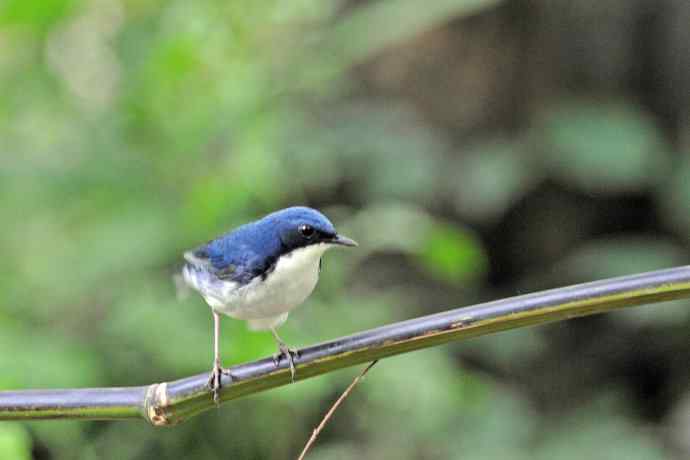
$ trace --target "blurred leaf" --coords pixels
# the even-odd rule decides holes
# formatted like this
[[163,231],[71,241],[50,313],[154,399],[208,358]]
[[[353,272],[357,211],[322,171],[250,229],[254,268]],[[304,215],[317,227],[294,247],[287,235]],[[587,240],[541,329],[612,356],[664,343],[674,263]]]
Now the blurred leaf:
[[476,404],[472,409],[460,415],[460,425],[455,433],[448,433],[447,441],[452,457],[458,460],[466,458],[468,452],[472,452],[473,458],[490,460],[502,458],[521,459],[527,460],[532,458],[532,441],[539,428],[537,414],[531,406],[518,392],[508,387],[483,379],[482,384],[482,389],[487,395],[480,404]]
[[453,348],[463,351],[463,356],[471,356],[475,359],[484,359],[506,370],[524,366],[530,359],[537,358],[548,349],[548,343],[540,329],[536,328],[527,328],[501,332],[498,336],[495,335],[480,337]]
[[391,202],[379,204],[373,204],[358,213],[350,224],[351,233],[357,236],[360,247],[354,256],[366,256],[365,251],[371,252],[376,251],[399,251],[405,253],[416,253],[422,250],[426,237],[433,227],[433,220],[430,215],[420,208],[402,203]]
[[[540,460],[550,460],[554,459],[573,460],[585,458],[595,460],[606,460],[614,458],[623,458],[633,460],[657,460],[670,459],[661,446],[654,442],[646,431],[642,427],[636,426],[621,415],[619,409],[612,405],[610,401],[602,400],[594,403],[567,417],[560,417],[552,423],[558,424],[558,429],[552,436],[548,436],[545,442],[533,450],[533,458]],[[577,449],[572,448],[577,445]]]
[[436,278],[449,283],[460,283],[483,275],[488,267],[488,262],[480,241],[466,229],[434,218],[421,209],[399,203],[389,203],[378,205],[374,205],[360,212],[350,224],[352,231],[360,241],[361,247],[356,256],[363,258],[373,251],[397,251],[415,256],[422,264],[425,269]]
[[279,1],[274,3],[270,18],[278,24],[292,25],[295,22],[304,23],[321,20],[332,17],[335,13],[338,6],[337,2],[318,0],[297,0],[289,2],[283,2]]
[[[227,183],[227,178],[223,175],[217,175],[200,180],[191,187],[187,195],[187,201],[183,210],[183,220],[190,233],[206,240],[211,239],[213,234],[209,233],[209,229],[213,229],[218,233],[240,224],[243,216],[245,221],[250,219],[249,212],[251,201],[251,195],[244,193],[243,187],[236,183]],[[228,216],[237,217],[238,222],[228,222]],[[207,232],[204,236],[202,232]]]
[[69,13],[76,5],[80,3],[78,0],[5,0],[0,5],[0,24],[22,24],[41,29],[51,25]]
[[437,199],[439,185],[437,178],[442,175],[442,167],[448,148],[445,138],[426,124],[419,114],[408,105],[375,104],[369,101],[346,104],[326,117],[316,120],[300,118],[290,121],[283,133],[283,151],[285,168],[299,181],[312,189],[328,191],[337,185],[345,177],[353,193],[367,203],[373,200],[394,199],[421,202],[430,202]]
[[329,443],[316,443],[310,450],[309,457],[315,460],[340,460],[360,458],[365,458],[361,444],[356,442],[333,442]]
[[[166,218],[160,210],[134,207],[130,209],[110,207],[112,214],[103,214],[94,219],[79,220],[83,215],[81,210],[75,212],[75,222],[70,220],[71,215],[63,210],[36,214],[26,219],[15,234],[10,235],[14,240],[15,272],[22,277],[21,282],[27,288],[19,295],[30,296],[40,292],[52,301],[38,304],[31,313],[46,318],[54,317],[55,303],[68,303],[61,308],[82,308],[74,299],[87,293],[103,293],[110,288],[109,284],[98,284],[112,277],[129,272],[134,266],[139,270],[161,257],[167,248],[171,233],[164,231]],[[13,309],[27,303],[26,299],[12,299]]]
[[690,152],[684,154],[680,154],[680,159],[679,163],[673,170],[669,181],[663,185],[658,196],[665,220],[669,222],[676,227],[677,233],[686,240],[690,240]]
[[379,0],[357,9],[339,23],[333,32],[330,47],[343,55],[342,61],[348,64],[361,60],[394,44],[411,38],[422,32],[461,16],[470,15],[497,4],[499,0],[436,0],[420,8],[418,2],[411,0]]
[[468,148],[444,173],[448,182],[448,187],[458,211],[475,219],[494,221],[498,218],[542,178],[543,173],[534,160],[523,153],[520,145],[506,142],[494,141]]
[[557,266],[556,272],[567,275],[571,281],[588,281],[666,268],[687,263],[688,259],[687,253],[684,249],[667,240],[640,236],[638,237],[624,237],[601,239],[589,242],[576,249]]
[[32,443],[29,435],[23,426],[12,422],[0,422],[0,458],[16,460],[28,460],[32,459],[31,447]]
[[367,410],[359,414],[359,429],[373,440],[362,447],[367,451],[362,456],[368,458],[381,458],[394,451],[397,458],[409,459],[418,458],[419,452],[434,452],[434,458],[466,458],[471,451],[471,458],[483,459],[506,458],[521,458],[535,432],[536,418],[526,401],[521,399],[518,393],[495,383],[490,379],[466,370],[459,375],[451,371],[452,363],[440,348],[384,360],[369,374],[360,389],[367,392]]
[[[26,424],[30,429],[35,445],[39,446],[47,446],[52,456],[57,459],[63,459],[74,458],[75,454],[75,446],[79,446],[79,456],[83,450],[88,458],[89,444],[89,438],[86,432],[89,426],[82,421],[76,420],[62,420],[58,423],[45,423],[44,421],[30,422]],[[82,445],[87,447],[82,450]]]
[[97,350],[85,343],[63,334],[48,333],[41,327],[27,328],[0,317],[0,349],[12,352],[0,354],[0,368],[4,369],[0,376],[0,389],[55,388],[83,387],[98,384],[103,374],[102,360],[99,358]]
[[674,445],[679,451],[681,456],[690,457],[690,438],[687,433],[690,433],[690,392],[686,389],[683,395],[677,401],[672,410],[669,420],[669,434],[673,441]]
[[472,278],[478,277],[484,274],[488,265],[487,259],[478,240],[468,232],[454,226],[439,223],[434,225],[425,238],[425,243],[419,255],[426,269],[437,278],[453,284],[460,284]]
[[625,191],[656,184],[668,167],[667,148],[649,115],[630,106],[579,101],[581,102],[565,103],[545,113],[537,135],[544,135],[544,160],[553,172],[566,181],[591,192],[609,193]]
[[[441,348],[388,359],[376,366],[363,382],[366,389],[371,415],[366,417],[366,430],[373,429],[381,431],[379,427],[389,426],[390,420],[399,420],[398,429],[404,432],[410,432],[422,438],[437,439],[444,436],[439,430],[457,418],[458,414],[482,405],[487,395],[486,389],[469,374],[465,374],[461,377],[454,372],[451,360]],[[379,425],[384,420],[389,420]]]

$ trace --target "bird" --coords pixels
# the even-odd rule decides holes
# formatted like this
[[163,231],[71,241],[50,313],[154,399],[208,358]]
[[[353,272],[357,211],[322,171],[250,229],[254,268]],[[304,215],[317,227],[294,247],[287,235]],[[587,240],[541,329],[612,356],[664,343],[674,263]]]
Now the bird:
[[221,382],[221,374],[231,376],[228,370],[222,367],[219,351],[220,323],[221,315],[247,321],[250,330],[266,330],[271,331],[279,350],[273,357],[276,367],[283,356],[287,361],[294,382],[295,368],[293,355],[297,356],[297,351],[287,346],[277,333],[277,328],[286,321],[290,312],[304,302],[315,289],[321,269],[321,258],[326,251],[335,247],[354,247],[358,245],[355,241],[338,233],[329,219],[318,210],[303,206],[295,206],[273,212],[257,220],[238,227],[210,241],[184,253],[185,262],[181,273],[184,283],[200,294],[211,309],[214,326],[213,352],[214,358],[208,384],[217,404]]

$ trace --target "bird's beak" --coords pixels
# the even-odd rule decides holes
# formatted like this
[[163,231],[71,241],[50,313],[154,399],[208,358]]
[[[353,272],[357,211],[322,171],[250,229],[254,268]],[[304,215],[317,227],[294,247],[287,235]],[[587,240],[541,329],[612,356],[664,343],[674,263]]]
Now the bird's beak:
[[344,246],[349,247],[354,247],[358,246],[358,243],[351,239],[347,237],[340,235],[336,235],[330,242],[331,244]]

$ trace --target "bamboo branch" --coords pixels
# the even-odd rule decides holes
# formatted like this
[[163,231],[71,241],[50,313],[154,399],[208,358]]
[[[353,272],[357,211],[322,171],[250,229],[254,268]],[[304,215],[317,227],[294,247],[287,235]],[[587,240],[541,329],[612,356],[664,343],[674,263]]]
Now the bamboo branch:
[[[690,265],[675,268],[604,280],[524,295],[453,310],[392,324],[302,349],[295,363],[297,367],[296,379],[300,380],[389,356],[500,331],[589,315],[642,304],[690,297]],[[0,391],[0,420],[71,419],[124,419],[143,418],[156,426],[174,425],[216,406],[207,385],[208,372],[179,380],[138,387]],[[231,377],[223,376],[219,400],[223,402],[290,383],[290,372],[284,360],[277,368],[270,357],[230,368]]]

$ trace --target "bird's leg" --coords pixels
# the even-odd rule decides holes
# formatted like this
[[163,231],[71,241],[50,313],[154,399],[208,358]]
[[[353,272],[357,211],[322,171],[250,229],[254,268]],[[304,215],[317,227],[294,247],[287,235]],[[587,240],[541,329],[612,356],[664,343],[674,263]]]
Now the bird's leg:
[[295,368],[294,361],[293,357],[299,357],[299,352],[295,349],[291,348],[287,346],[277,333],[275,327],[273,327],[270,329],[278,345],[279,351],[273,355],[273,360],[275,365],[278,366],[281,356],[284,356],[288,361],[290,369],[291,375],[291,380],[294,384]]
[[209,378],[208,385],[213,393],[214,403],[219,404],[219,392],[221,385],[221,375],[223,374],[230,375],[229,371],[222,368],[220,359],[219,346],[220,324],[220,315],[212,309],[212,311],[214,322],[214,360],[212,370]]

